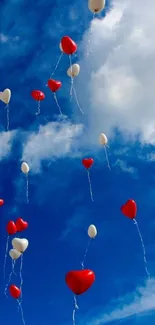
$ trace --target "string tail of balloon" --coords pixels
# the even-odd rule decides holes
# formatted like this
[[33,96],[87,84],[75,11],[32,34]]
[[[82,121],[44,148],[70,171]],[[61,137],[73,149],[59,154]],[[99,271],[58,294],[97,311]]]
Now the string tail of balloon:
[[110,171],[111,169],[108,156],[107,150],[105,144],[104,147],[105,153],[107,164]]
[[61,53],[55,67],[51,75],[50,76],[50,80],[56,71],[59,65],[63,55],[63,53]]
[[8,282],[5,287],[4,293],[7,298],[8,298],[7,292],[9,284],[10,284],[12,276],[13,274],[17,275],[16,274],[14,270],[15,266],[15,260],[12,259],[12,270],[9,276],[8,281]]
[[82,269],[84,269],[84,265],[88,252],[90,244],[92,240],[92,238],[90,238],[87,245],[84,256],[83,261],[81,263]]
[[7,237],[6,246],[4,260],[4,270],[3,268],[4,280],[6,276],[6,264],[8,252],[9,238],[9,236]]
[[6,128],[8,132],[9,130],[9,123],[10,125],[9,120],[9,104],[8,104],[4,107],[6,107],[6,113],[7,123]]
[[39,115],[40,113],[40,101],[39,99],[38,103],[36,115]]
[[70,101],[72,99],[74,84],[74,82],[72,74],[72,59],[70,54],[69,56],[70,65],[71,71],[71,81],[70,94]]
[[72,316],[73,324],[74,325],[76,325],[75,318],[75,314],[77,309],[79,309],[77,302],[76,296],[74,294],[74,307]]
[[21,313],[21,316],[23,325],[27,324],[25,322],[23,310],[21,302],[18,300],[17,299],[19,309]]
[[54,98],[57,106],[59,110],[60,115],[62,116],[62,113],[61,108],[58,102],[57,97],[55,92],[54,94]]
[[22,275],[23,261],[23,253],[21,256],[20,272],[20,284],[21,296],[21,300],[22,298],[22,293],[23,279]]
[[84,112],[81,107],[78,100],[76,90],[73,84],[73,90],[76,102],[78,107],[83,115],[84,115]]
[[134,223],[136,226],[140,239],[143,251],[143,256],[145,268],[146,273],[148,277],[149,278],[150,278],[150,274],[148,270],[147,265],[146,252],[143,239],[142,234],[141,234],[139,226],[136,220],[134,219],[133,218]]
[[29,185],[28,172],[26,175],[26,201],[28,205],[29,202]]
[[92,186],[91,183],[89,170],[87,170],[88,176],[88,180],[89,184],[90,194],[92,202],[94,202],[93,194],[92,190]]
[[15,272],[15,268],[16,260],[13,260],[12,258],[12,272],[16,277],[17,274]]
[[9,276],[8,281],[8,282],[5,287],[4,294],[6,297],[7,299],[8,297],[7,292],[9,284],[10,284],[13,272],[12,270]]
[[[92,35],[92,27],[91,25],[90,32],[87,44],[86,52],[86,56],[89,56],[90,55],[92,51],[91,50],[90,44],[91,40],[90,39]],[[93,13],[93,16],[91,24],[92,22],[93,22],[95,17],[95,13]]]

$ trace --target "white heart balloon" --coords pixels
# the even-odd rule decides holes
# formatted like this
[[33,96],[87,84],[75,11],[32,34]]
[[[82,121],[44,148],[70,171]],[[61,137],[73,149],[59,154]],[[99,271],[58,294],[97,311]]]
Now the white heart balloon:
[[17,250],[18,252],[23,253],[27,248],[29,244],[28,240],[24,238],[15,238],[12,240],[12,244],[13,248]]
[[90,225],[88,229],[88,236],[91,238],[95,238],[97,234],[97,230],[95,226],[94,225]]
[[102,145],[106,145],[108,141],[108,140],[107,136],[103,133],[101,133],[99,139],[100,144]]
[[15,249],[11,249],[9,252],[10,257],[14,260],[17,260],[21,255],[21,253]]
[[77,76],[78,76],[79,72],[80,72],[80,68],[79,64],[74,64],[72,65],[71,65],[67,71],[67,75],[70,77],[74,77],[73,78]]
[[10,102],[11,96],[11,90],[10,89],[6,89],[2,92],[0,92],[0,100],[6,104],[8,104]]
[[21,170],[24,174],[28,174],[29,170],[30,170],[29,165],[25,162],[24,161],[21,165]]

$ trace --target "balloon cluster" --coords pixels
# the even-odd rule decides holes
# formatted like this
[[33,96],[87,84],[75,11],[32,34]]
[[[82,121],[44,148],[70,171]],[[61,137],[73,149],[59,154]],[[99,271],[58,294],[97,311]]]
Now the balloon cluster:
[[[65,53],[65,54],[69,55],[70,61],[71,64],[71,55],[73,55],[77,50],[77,46],[75,42],[68,36],[64,36],[61,40],[60,44],[59,46],[62,53],[61,56]],[[47,85],[54,95],[54,98],[60,113],[62,115],[61,109],[56,96],[56,92],[62,87],[62,82],[54,79],[50,78],[47,82]],[[37,101],[38,101],[38,109],[36,115],[40,114],[40,101],[44,100],[45,99],[45,95],[42,91],[38,90],[33,90],[31,93],[32,98]],[[77,64],[72,65],[72,63],[70,67],[67,71],[67,75],[72,78],[71,79],[71,80],[79,74],[80,70],[80,66]],[[55,72],[58,65],[58,63],[54,71]],[[52,75],[54,74],[53,72]],[[73,80],[72,83],[73,84]],[[73,85],[72,86],[73,89]]]
[[[12,247],[9,251],[9,254],[13,262],[13,269],[11,273],[11,277],[13,272],[15,264],[14,265],[15,261],[21,257],[21,264],[22,262],[22,258],[23,254],[27,248],[29,244],[28,240],[25,238],[18,238],[16,237],[12,239]],[[7,258],[7,254],[9,237],[25,230],[28,228],[28,222],[23,220],[22,218],[18,218],[15,222],[11,220],[7,223],[6,229],[8,234],[8,238],[6,248],[6,256]],[[9,286],[10,293],[13,298],[17,299],[20,297],[22,289],[21,286],[22,286],[22,282],[19,288],[13,284]],[[10,283],[11,279],[9,276],[9,281]],[[4,267],[5,269],[6,264],[5,262]],[[7,288],[9,283],[8,283],[6,287]]]
[[[95,275],[94,271],[84,268],[84,264],[90,243],[97,235],[97,230],[94,225],[90,225],[88,229],[89,242],[85,252],[83,260],[81,264],[83,269],[70,271],[65,275],[65,280],[68,287],[73,293],[74,297],[73,324],[75,325],[75,311],[78,307],[77,305],[76,296],[84,293],[92,286],[95,280]],[[80,66],[76,63],[72,64],[72,56],[77,50],[77,44],[68,36],[64,36],[61,40],[59,46],[61,54],[53,72],[47,82],[47,86],[53,94],[57,106],[61,115],[62,113],[56,94],[62,87],[62,82],[52,78],[58,66],[63,55],[65,54],[69,56],[69,62],[70,66],[67,70],[67,74],[71,79],[70,97],[74,93],[77,104],[83,115],[84,113],[79,104],[74,86],[73,79],[79,75],[80,71]],[[23,254],[28,247],[29,243],[26,238],[22,238],[14,237],[12,240],[12,247],[9,251],[9,255],[13,262],[12,272],[10,273],[9,282],[5,288],[5,292],[11,280],[11,277],[13,273],[16,260],[21,259],[21,266],[20,271],[22,270]],[[126,216],[134,221],[142,244],[144,261],[146,273],[150,277],[147,267],[146,253],[142,236],[137,221],[135,220],[137,213],[137,206],[135,200],[128,200],[121,208],[121,212]],[[5,275],[6,257],[7,259],[8,249],[9,237],[23,231],[28,228],[28,223],[21,218],[18,218],[15,222],[11,220],[7,223],[6,229],[8,234],[4,266],[4,273]],[[88,0],[88,8],[94,15],[101,12],[105,6],[105,0]],[[20,273],[21,282],[19,287],[12,283],[9,287],[10,295],[18,301],[20,308],[22,303],[19,300],[22,294],[22,287],[23,281]],[[9,103],[11,99],[11,90],[7,88],[2,92],[0,92],[0,100],[7,105],[7,131],[9,128]],[[81,161],[87,171],[91,198],[94,202],[89,171],[95,160],[91,157],[86,157]],[[45,93],[40,90],[33,90],[31,93],[31,97],[38,102],[36,115],[40,114],[40,102],[46,99]],[[99,143],[104,147],[108,168],[111,169],[106,148],[108,141],[107,136],[102,132],[99,137]],[[28,174],[30,169],[28,163],[23,162],[21,166],[21,170],[26,176],[26,193],[27,203],[29,202],[28,195]],[[0,206],[4,205],[4,200],[0,199]]]

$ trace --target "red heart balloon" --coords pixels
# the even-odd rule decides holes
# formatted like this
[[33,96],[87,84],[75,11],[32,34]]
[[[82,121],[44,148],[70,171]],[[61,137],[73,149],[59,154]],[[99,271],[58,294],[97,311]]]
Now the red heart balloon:
[[79,295],[85,292],[91,287],[95,280],[95,274],[93,271],[89,270],[79,270],[77,271],[71,271],[67,273],[65,278],[66,282],[66,283],[71,290],[74,294]]
[[19,298],[21,294],[21,290],[17,287],[14,285],[10,285],[9,289],[10,293],[10,294],[13,298],[18,299]]
[[18,232],[22,231],[28,228],[28,222],[24,221],[22,218],[19,218],[17,219],[15,224]]
[[16,225],[15,225],[14,221],[9,221],[7,224],[6,229],[9,235],[14,235],[17,231]]
[[77,46],[75,42],[69,37],[68,36],[64,36],[61,40],[61,45],[62,49],[65,54],[71,55],[77,51]]
[[127,201],[121,208],[122,213],[126,216],[131,219],[134,219],[136,217],[137,211],[137,206],[135,201],[130,199],[130,200]]
[[4,204],[4,200],[2,199],[0,199],[0,206],[3,206]]
[[83,166],[87,169],[88,169],[93,165],[94,161],[94,159],[92,158],[84,158],[82,161]]
[[56,92],[57,91],[61,88],[62,84],[60,81],[52,80],[54,79],[49,79],[47,85],[48,83],[48,86],[52,92]]
[[32,98],[37,101],[40,101],[45,99],[45,94],[41,91],[37,90],[33,90],[31,93]]

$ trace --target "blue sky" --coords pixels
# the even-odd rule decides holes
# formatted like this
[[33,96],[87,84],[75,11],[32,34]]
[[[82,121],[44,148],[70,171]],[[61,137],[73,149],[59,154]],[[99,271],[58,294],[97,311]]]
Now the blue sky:
[[[10,88],[12,92],[10,104],[10,133],[6,134],[6,113],[3,103],[0,103],[0,197],[4,198],[5,204],[0,211],[0,244],[1,275],[0,298],[1,304],[0,323],[5,324],[22,324],[16,303],[12,298],[6,299],[4,295],[3,264],[6,239],[5,227],[8,220],[22,217],[29,222],[29,227],[22,235],[29,240],[29,246],[24,255],[23,285],[23,306],[26,325],[72,324],[73,297],[65,283],[65,274],[70,270],[79,268],[88,242],[87,229],[90,224],[96,224],[98,233],[89,250],[85,265],[96,273],[96,280],[92,288],[78,299],[79,309],[76,320],[76,324],[99,325],[108,322],[112,324],[116,322],[137,324],[154,323],[155,296],[154,292],[155,246],[154,235],[155,231],[154,212],[155,181],[154,152],[155,141],[154,106],[155,101],[154,82],[155,69],[154,58],[155,51],[154,38],[154,1],[151,0],[149,8],[139,0],[132,6],[129,0],[117,0],[113,2],[107,2],[105,11],[91,24],[92,15],[88,10],[87,1],[59,1],[36,1],[34,5],[29,1],[1,1],[0,61],[1,81],[1,89]],[[70,81],[66,74],[69,64],[68,56],[63,57],[54,78],[62,81],[63,86],[58,93],[58,99],[66,119],[60,120],[57,109],[50,90],[46,87],[46,83],[60,55],[59,42],[64,35],[70,36],[77,42],[79,49],[72,61],[80,63],[81,71],[75,82],[78,98],[85,115],[81,115],[74,99],[70,102]],[[142,250],[136,228],[131,220],[124,217],[120,212],[120,206],[131,198],[137,202],[138,210],[137,218],[145,244],[149,270],[153,279],[148,283],[145,273]],[[88,156],[94,158],[94,164],[90,172],[94,197],[94,204],[90,198],[87,174],[81,163],[81,159]],[[19,168],[23,160],[28,162],[30,167],[29,180],[29,190],[30,204],[26,205],[25,194],[25,179]],[[41,104],[41,115],[36,117],[36,104],[29,94],[36,88],[45,92],[46,98]],[[103,149],[99,147],[98,139],[100,132],[104,132],[109,140],[108,154],[112,170],[108,170]],[[92,54],[85,56],[89,39]],[[10,271],[11,263],[8,257],[7,264],[7,275]],[[13,277],[14,284],[20,285],[19,278]]]

